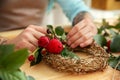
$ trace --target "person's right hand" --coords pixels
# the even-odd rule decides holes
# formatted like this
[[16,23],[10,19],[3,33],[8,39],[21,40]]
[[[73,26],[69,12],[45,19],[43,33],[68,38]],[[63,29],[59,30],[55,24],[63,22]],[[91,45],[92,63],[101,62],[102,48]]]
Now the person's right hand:
[[38,44],[38,40],[40,37],[41,36],[45,35],[46,33],[46,29],[40,26],[31,25],[27,27],[23,32],[13,39],[12,40],[8,40],[7,44],[15,44],[15,48],[17,49],[26,48],[30,49],[28,50],[32,52],[37,48]]

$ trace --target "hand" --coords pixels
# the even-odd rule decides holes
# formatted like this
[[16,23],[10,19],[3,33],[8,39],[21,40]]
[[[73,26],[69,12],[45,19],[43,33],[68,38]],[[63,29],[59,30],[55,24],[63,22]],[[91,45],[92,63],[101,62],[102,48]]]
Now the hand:
[[41,36],[45,35],[46,33],[46,29],[43,28],[43,27],[32,25],[29,26],[20,34],[15,38],[11,40],[8,41],[7,44],[15,44],[15,48],[18,49],[24,48],[28,48],[30,52],[33,52],[36,48],[38,45],[38,40],[40,37]]
[[84,19],[76,24],[68,34],[67,36],[68,40],[68,45],[69,45],[73,48],[78,47],[76,46],[85,47],[89,45],[93,42],[93,36],[97,33],[97,29],[93,22],[90,18],[84,18]]

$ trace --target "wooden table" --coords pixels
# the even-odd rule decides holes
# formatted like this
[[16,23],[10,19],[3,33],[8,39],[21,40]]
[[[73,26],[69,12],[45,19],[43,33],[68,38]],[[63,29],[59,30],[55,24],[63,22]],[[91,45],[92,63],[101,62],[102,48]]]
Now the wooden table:
[[[120,72],[115,70],[114,70],[109,66],[103,71],[99,71],[91,73],[86,74],[82,74],[76,75],[78,74],[72,74],[60,72],[58,72],[44,63],[45,62],[42,62],[39,64],[32,67],[29,66],[29,61],[24,62],[26,63],[20,68],[28,75],[29,75],[33,76],[36,80],[120,80]],[[113,77],[114,75],[114,79],[112,79]]]
[[[113,69],[109,66],[103,71],[99,71],[91,73],[85,74],[83,75],[82,73],[81,75],[71,74],[59,72],[56,71],[47,65],[43,62],[42,62],[39,64],[32,67],[30,67],[29,63],[30,62],[26,60],[25,64],[21,67],[21,70],[25,72],[27,75],[31,75],[32,76],[37,80],[120,80],[120,71],[117,71]],[[12,31],[4,32],[0,33],[0,35],[7,37],[10,39],[14,38],[16,36],[24,30],[18,30],[16,31]],[[114,79],[111,78],[115,77],[114,78]]]

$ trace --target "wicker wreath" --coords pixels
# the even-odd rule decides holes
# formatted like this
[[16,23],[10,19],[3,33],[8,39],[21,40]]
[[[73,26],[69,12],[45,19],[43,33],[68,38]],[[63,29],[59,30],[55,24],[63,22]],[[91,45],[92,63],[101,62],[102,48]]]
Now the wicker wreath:
[[48,54],[44,56],[43,55],[43,59],[45,62],[46,63],[53,68],[59,71],[65,72],[76,73],[83,73],[94,72],[100,70],[102,70],[106,68],[108,64],[107,65],[108,55],[105,50],[98,45],[94,43],[93,44],[85,48],[77,48],[73,51],[76,52],[78,53],[76,54],[81,54],[81,52],[83,52],[87,54],[87,57],[81,58],[80,56],[80,59],[76,59],[67,57],[68,58],[63,57],[59,54],[55,55],[56,54]]

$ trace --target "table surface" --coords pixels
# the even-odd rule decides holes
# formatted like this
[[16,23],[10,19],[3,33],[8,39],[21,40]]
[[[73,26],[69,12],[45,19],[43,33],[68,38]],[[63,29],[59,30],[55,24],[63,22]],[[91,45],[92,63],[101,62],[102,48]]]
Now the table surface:
[[[39,64],[32,67],[30,67],[29,61],[26,60],[25,64],[20,68],[28,75],[29,75],[33,76],[36,80],[120,80],[120,71],[117,71],[113,69],[109,66],[105,69],[102,71],[92,72],[94,73],[81,74],[77,75],[79,74],[72,74],[63,72],[59,72],[49,66],[43,62],[42,62]],[[114,78],[114,79],[111,78],[115,77]]]
[[[37,80],[120,80],[120,71],[117,71],[108,66],[105,70],[101,71],[93,72],[94,73],[82,74],[78,74],[80,75],[74,74],[70,74],[56,71],[47,65],[43,62],[42,62],[39,64],[32,67],[30,67],[29,63],[30,62],[26,60],[26,62],[24,64],[21,68],[21,70],[25,72],[27,75],[31,75],[32,76]],[[18,33],[20,33],[24,30],[17,30],[15,31],[1,32],[0,35],[8,38],[11,39],[18,35],[20,34]],[[114,79],[111,78],[115,77],[114,78]]]

